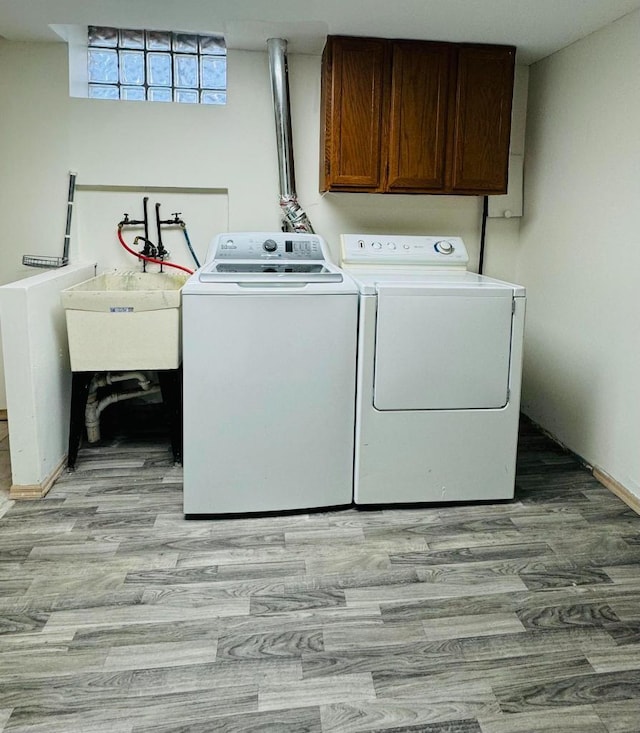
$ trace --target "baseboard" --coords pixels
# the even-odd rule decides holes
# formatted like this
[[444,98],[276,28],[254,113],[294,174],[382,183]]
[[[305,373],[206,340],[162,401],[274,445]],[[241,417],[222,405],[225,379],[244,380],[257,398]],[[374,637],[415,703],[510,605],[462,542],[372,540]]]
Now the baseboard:
[[630,508],[635,512],[640,515],[640,498],[604,471],[601,469],[590,464],[578,454],[569,449],[551,433],[545,429],[523,413],[520,415],[527,420],[538,430],[555,443],[564,451],[572,456],[588,471],[593,475],[595,479],[624,502]]
[[621,484],[601,469],[593,467],[593,476],[604,486],[610,491],[617,496],[635,512],[640,515],[640,498],[634,494]]
[[41,499],[48,493],[66,465],[67,459],[66,454],[61,460],[54,470],[44,481],[39,484],[27,485],[19,485],[13,484],[10,489],[9,498],[17,500],[30,500]]

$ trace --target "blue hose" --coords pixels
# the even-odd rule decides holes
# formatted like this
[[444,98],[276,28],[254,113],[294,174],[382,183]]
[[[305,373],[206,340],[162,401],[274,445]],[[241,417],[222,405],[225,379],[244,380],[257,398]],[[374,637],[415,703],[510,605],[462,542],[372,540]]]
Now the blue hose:
[[198,269],[200,267],[200,263],[195,253],[191,244],[189,236],[187,231],[186,226],[182,226],[182,228],[186,241],[189,250]]

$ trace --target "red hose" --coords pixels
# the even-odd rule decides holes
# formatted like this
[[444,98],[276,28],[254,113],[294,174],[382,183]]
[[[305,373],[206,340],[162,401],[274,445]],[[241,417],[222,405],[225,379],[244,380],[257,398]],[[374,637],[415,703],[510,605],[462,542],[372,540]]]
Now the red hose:
[[188,268],[168,261],[164,261],[146,256],[139,253],[134,250],[127,245],[122,236],[121,229],[118,227],[118,237],[121,244],[125,250],[139,259],[144,261],[175,268],[183,271],[189,274],[193,274],[194,270]]

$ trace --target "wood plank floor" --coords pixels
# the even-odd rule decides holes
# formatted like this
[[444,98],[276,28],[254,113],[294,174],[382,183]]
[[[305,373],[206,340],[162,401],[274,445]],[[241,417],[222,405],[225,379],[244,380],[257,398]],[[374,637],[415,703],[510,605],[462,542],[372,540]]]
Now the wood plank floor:
[[181,469],[172,465],[166,437],[159,432],[110,438],[98,448],[82,448],[75,474],[65,473],[43,501],[14,503],[0,519],[0,731],[62,733],[172,733],[185,732],[362,733],[366,731],[450,733],[519,733],[523,732],[628,733],[640,731],[640,518],[600,485],[571,458],[525,423],[522,428],[516,499],[508,503],[359,512],[355,510],[294,516],[215,521],[184,521],[181,508]]
[[12,504],[9,498],[9,491],[11,484],[11,471],[8,432],[8,424],[6,420],[0,419],[0,518],[5,513]]

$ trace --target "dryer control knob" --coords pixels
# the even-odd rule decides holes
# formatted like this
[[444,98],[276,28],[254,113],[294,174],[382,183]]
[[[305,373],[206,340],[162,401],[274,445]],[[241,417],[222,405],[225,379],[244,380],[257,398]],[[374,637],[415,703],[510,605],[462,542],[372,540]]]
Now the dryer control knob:
[[277,244],[274,240],[270,239],[267,239],[263,244],[263,249],[267,252],[275,252],[277,249]]
[[382,244],[379,242],[374,242],[373,241],[372,246],[374,249],[380,249],[382,248]]
[[453,253],[455,248],[452,243],[446,240],[442,240],[437,242],[434,246],[435,251],[441,254],[445,255],[449,255]]

